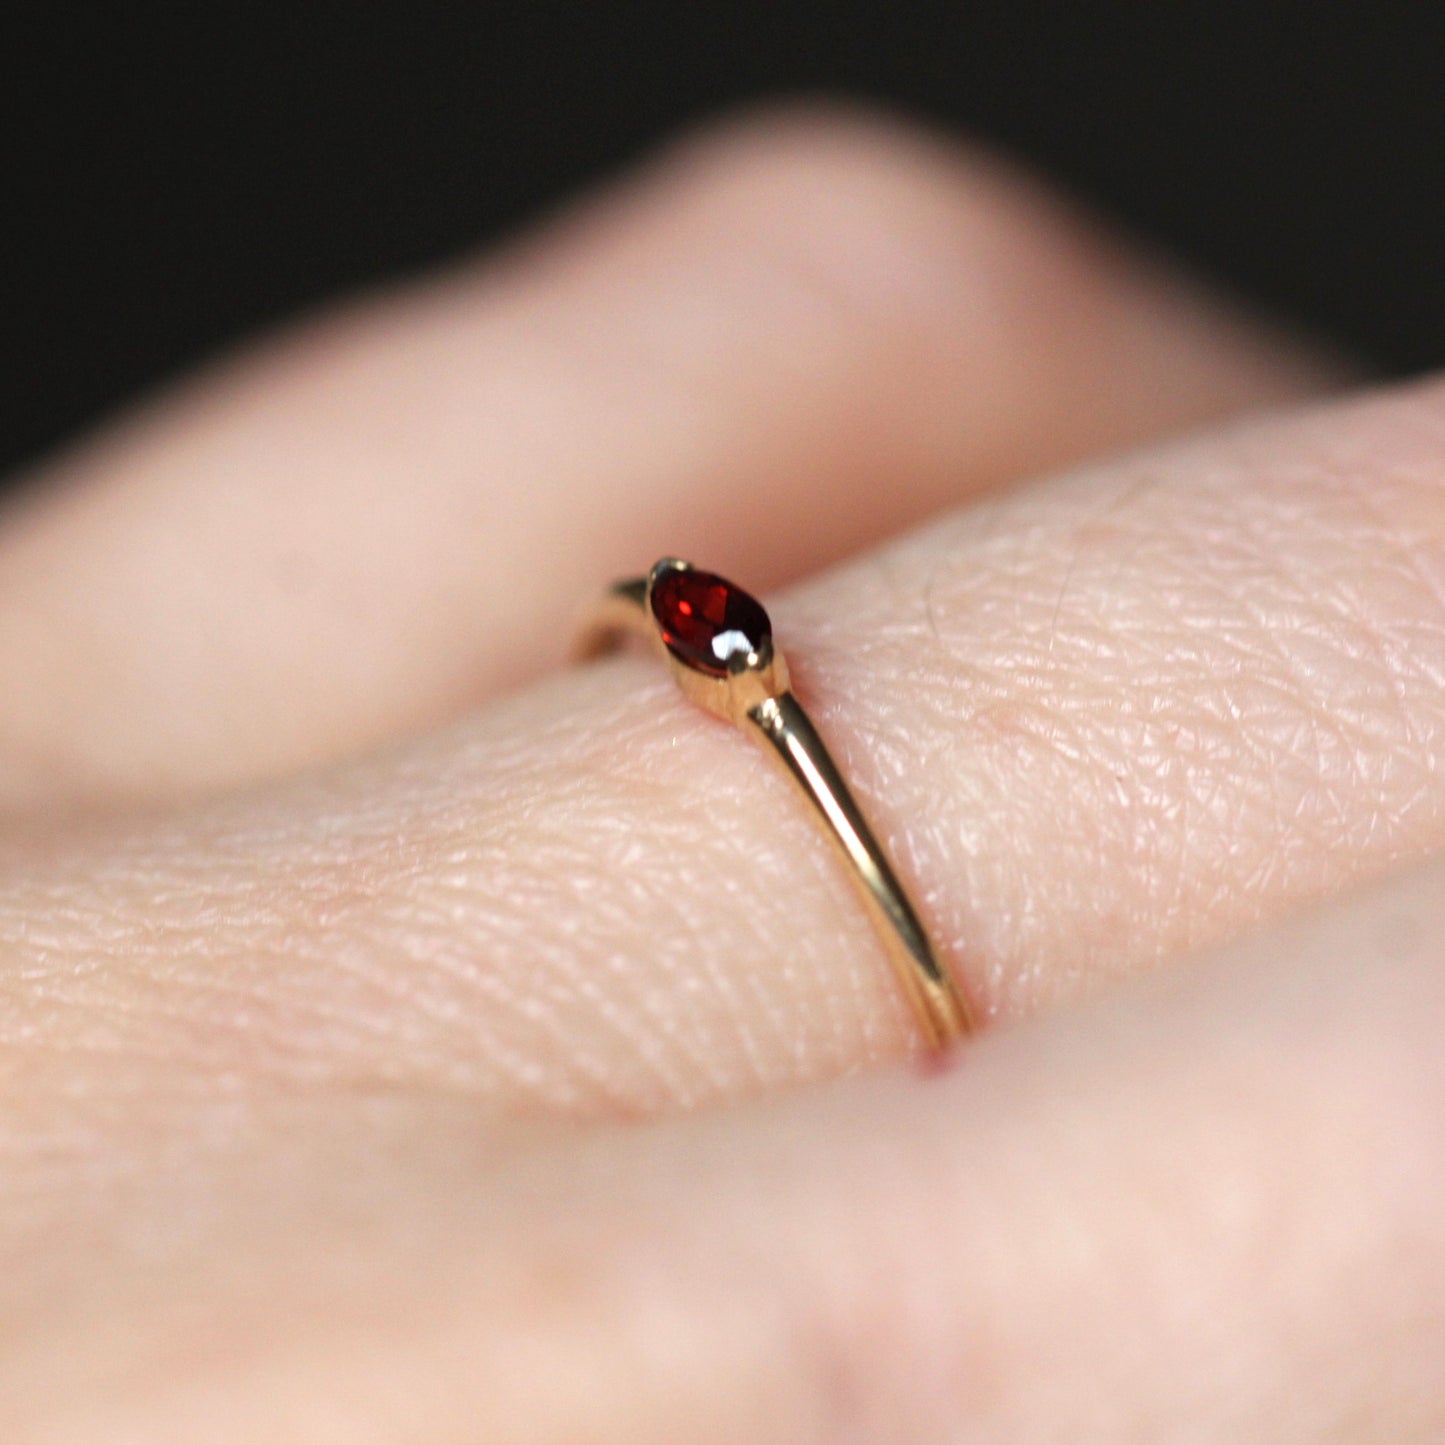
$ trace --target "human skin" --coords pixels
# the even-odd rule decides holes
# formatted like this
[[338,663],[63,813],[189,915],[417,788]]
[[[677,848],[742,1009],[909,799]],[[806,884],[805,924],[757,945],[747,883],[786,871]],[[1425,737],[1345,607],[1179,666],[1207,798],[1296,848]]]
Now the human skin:
[[[184,387],[46,466],[0,523],[0,942],[0,1436],[11,1442],[793,1442],[1437,1439],[1445,1428],[1445,1073],[1438,1044],[1445,1008],[1445,394],[1434,382],[1358,393],[1342,362],[1207,295],[994,160],[869,116],[798,110],[744,118],[689,142],[490,262],[319,318]],[[648,657],[563,667],[569,631],[590,590],[672,552],[764,590],[797,687],[877,823],[985,1029],[941,1067],[930,1067],[865,917],[796,801],[742,736],[688,705]]]

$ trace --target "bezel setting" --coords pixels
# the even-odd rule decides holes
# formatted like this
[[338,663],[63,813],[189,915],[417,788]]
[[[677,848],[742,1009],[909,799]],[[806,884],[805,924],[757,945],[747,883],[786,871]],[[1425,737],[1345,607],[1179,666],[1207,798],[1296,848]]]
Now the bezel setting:
[[790,684],[785,661],[775,647],[767,611],[748,592],[716,574],[700,574],[726,588],[762,621],[761,636],[745,639],[755,644],[745,651],[740,648],[730,651],[715,667],[700,665],[681,649],[670,644],[665,620],[654,603],[654,590],[668,578],[695,571],[690,563],[671,557],[660,559],[648,573],[643,600],[645,614],[651,625],[655,641],[687,698],[718,716],[738,724],[758,706],[787,692]]
[[[914,1005],[928,1044],[940,1049],[969,1034],[976,1025],[967,994],[956,988],[887,853],[806,711],[792,692],[786,663],[774,643],[766,610],[747,592],[725,579],[672,556],[657,561],[647,576],[615,582],[589,610],[578,635],[576,655],[582,659],[606,655],[628,637],[646,642],[661,656],[686,699],[753,736],[807,802],[816,823],[847,864],[850,880],[883,941],[902,985]],[[685,587],[690,573],[696,585]]]

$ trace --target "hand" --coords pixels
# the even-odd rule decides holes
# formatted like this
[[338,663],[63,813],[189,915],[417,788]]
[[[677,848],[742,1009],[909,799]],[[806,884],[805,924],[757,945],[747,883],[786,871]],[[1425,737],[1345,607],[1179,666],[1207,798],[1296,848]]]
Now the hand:
[[[366,302],[252,351],[53,464],[0,528],[0,780],[11,821],[0,870],[4,1170],[0,1170],[0,1439],[39,1442],[627,1442],[1429,1440],[1445,1431],[1444,867],[1445,399],[1432,385],[1298,407],[1345,369],[1202,296],[994,162],[860,118],[772,114],[694,141],[489,265]],[[748,741],[686,704],[650,658],[559,670],[577,609],[601,583],[682,554],[762,589],[858,554],[769,602],[800,692],[836,749],[989,1028],[940,1070],[918,1070],[917,1032],[835,862]]]

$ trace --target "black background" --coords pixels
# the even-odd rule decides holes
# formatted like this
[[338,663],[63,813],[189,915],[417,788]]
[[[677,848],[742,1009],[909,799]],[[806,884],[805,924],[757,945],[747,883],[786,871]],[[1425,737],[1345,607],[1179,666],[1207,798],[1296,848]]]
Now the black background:
[[804,92],[876,99],[1006,146],[1135,229],[1152,235],[1254,298],[1319,328],[1389,371],[1429,366],[1445,351],[1441,186],[1445,178],[1445,8],[1436,0],[1235,4],[1158,0],[924,4],[773,0],[637,5],[529,0],[518,4],[212,3],[6,8],[0,24],[0,184],[6,252],[0,294],[6,360],[0,466],[11,466],[230,339],[311,301],[473,247],[683,124],[740,102]]

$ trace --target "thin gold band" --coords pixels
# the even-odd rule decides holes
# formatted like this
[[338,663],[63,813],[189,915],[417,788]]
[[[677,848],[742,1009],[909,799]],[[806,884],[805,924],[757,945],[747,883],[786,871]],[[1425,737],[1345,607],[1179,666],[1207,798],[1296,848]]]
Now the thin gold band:
[[790,687],[786,663],[773,644],[770,624],[761,606],[734,585],[670,557],[659,562],[647,577],[615,584],[597,603],[579,637],[578,654],[585,658],[612,651],[624,637],[642,637],[659,649],[687,697],[757,738],[810,805],[810,813],[848,864],[848,873],[871,918],[930,1044],[940,1049],[973,1031],[974,1021],[965,996],[952,984],[906,891],[824,743]]

